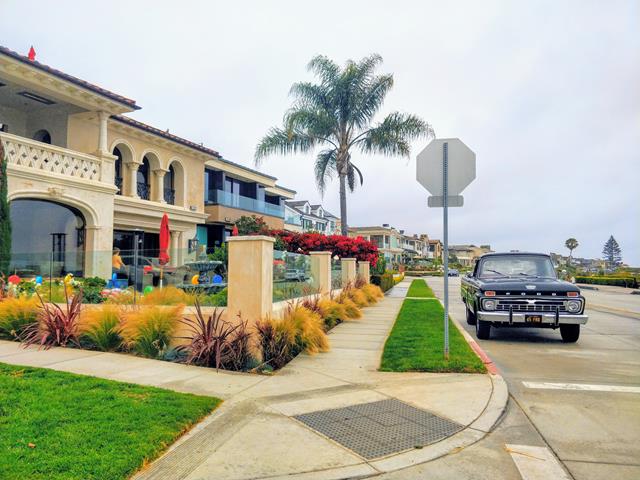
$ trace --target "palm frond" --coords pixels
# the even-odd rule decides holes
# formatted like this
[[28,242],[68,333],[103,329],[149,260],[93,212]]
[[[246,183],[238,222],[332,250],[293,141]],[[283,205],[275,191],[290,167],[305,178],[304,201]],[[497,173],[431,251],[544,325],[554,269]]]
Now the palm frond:
[[322,80],[323,84],[333,84],[340,73],[340,67],[334,61],[323,55],[317,55],[307,64],[307,69],[317,75]]
[[320,152],[317,157],[314,165],[316,184],[320,193],[323,197],[327,184],[327,180],[331,180],[337,172],[336,165],[337,149],[333,148],[334,149],[325,149]]
[[277,154],[306,153],[312,150],[316,144],[316,138],[303,132],[293,130],[289,131],[277,128],[271,128],[265,136],[261,140],[257,146],[254,156],[255,164],[259,165],[262,159],[272,154]]
[[336,142],[330,138],[336,134],[336,126],[335,118],[323,110],[314,110],[303,108],[292,108],[285,114],[284,121],[286,131],[299,131],[323,141],[328,142],[336,146]]
[[361,172],[358,167],[356,167],[353,163],[349,163],[347,173],[347,184],[350,192],[354,191],[357,184],[357,180],[356,175],[359,177],[360,185],[364,184],[363,183],[363,176]]
[[365,85],[353,113],[353,120],[356,126],[361,129],[366,128],[370,125],[372,119],[381,107],[386,96],[393,86],[394,82],[392,74],[375,76],[372,80]]
[[409,156],[410,152],[410,141],[420,138],[428,138],[434,135],[433,129],[429,124],[418,117],[413,115],[396,112],[390,114],[379,124],[375,127],[363,133],[361,137],[353,141],[351,145],[357,145],[363,153],[378,153],[386,155],[394,155]]

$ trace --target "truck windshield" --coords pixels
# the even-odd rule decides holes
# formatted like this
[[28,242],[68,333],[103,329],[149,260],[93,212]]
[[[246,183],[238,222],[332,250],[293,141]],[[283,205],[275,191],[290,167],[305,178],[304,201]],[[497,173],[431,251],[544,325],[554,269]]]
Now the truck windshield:
[[503,256],[494,256],[484,259],[480,264],[478,276],[482,278],[519,277],[556,278],[555,270],[549,257],[544,256],[526,255],[507,255]]

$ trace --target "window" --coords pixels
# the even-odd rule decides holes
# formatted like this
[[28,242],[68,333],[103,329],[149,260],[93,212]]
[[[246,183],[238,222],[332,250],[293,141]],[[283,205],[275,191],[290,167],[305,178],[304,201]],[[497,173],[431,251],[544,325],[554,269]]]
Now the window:
[[50,133],[46,130],[45,129],[41,129],[35,133],[33,139],[40,142],[48,144],[51,144],[51,137]]

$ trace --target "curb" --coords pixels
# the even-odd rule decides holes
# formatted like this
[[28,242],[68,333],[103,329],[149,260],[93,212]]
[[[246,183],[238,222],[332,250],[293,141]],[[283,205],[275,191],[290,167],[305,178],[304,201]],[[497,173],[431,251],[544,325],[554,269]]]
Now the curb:
[[479,358],[481,359],[487,370],[491,375],[500,375],[499,369],[497,367],[494,363],[478,343],[471,336],[459,323],[459,322],[450,316],[450,320],[456,327]]

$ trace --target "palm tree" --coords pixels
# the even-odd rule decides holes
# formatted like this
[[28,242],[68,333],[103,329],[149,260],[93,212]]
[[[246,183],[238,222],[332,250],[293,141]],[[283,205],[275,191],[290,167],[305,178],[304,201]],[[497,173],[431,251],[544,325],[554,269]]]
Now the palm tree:
[[318,78],[318,83],[306,82],[295,83],[289,92],[294,99],[292,107],[286,111],[282,128],[271,128],[256,147],[255,160],[257,165],[266,157],[273,154],[310,153],[318,146],[323,147],[315,159],[315,180],[320,193],[324,194],[327,182],[337,174],[340,184],[340,200],[341,234],[348,235],[347,210],[347,187],[352,193],[358,181],[362,186],[363,176],[361,171],[352,161],[352,155],[356,150],[364,154],[378,154],[409,157],[411,140],[434,135],[432,127],[417,116],[398,112],[390,113],[380,122],[372,125],[373,118],[381,107],[387,94],[393,86],[392,74],[375,75],[375,70],[382,61],[381,56],[374,54],[356,62],[349,60],[343,68],[325,56],[315,56],[308,65],[308,69]]
[[573,237],[568,239],[565,242],[565,246],[568,250],[569,248],[570,254],[568,260],[568,264],[572,263],[571,262],[572,255],[572,251],[578,247],[579,245],[578,241],[574,238]]

